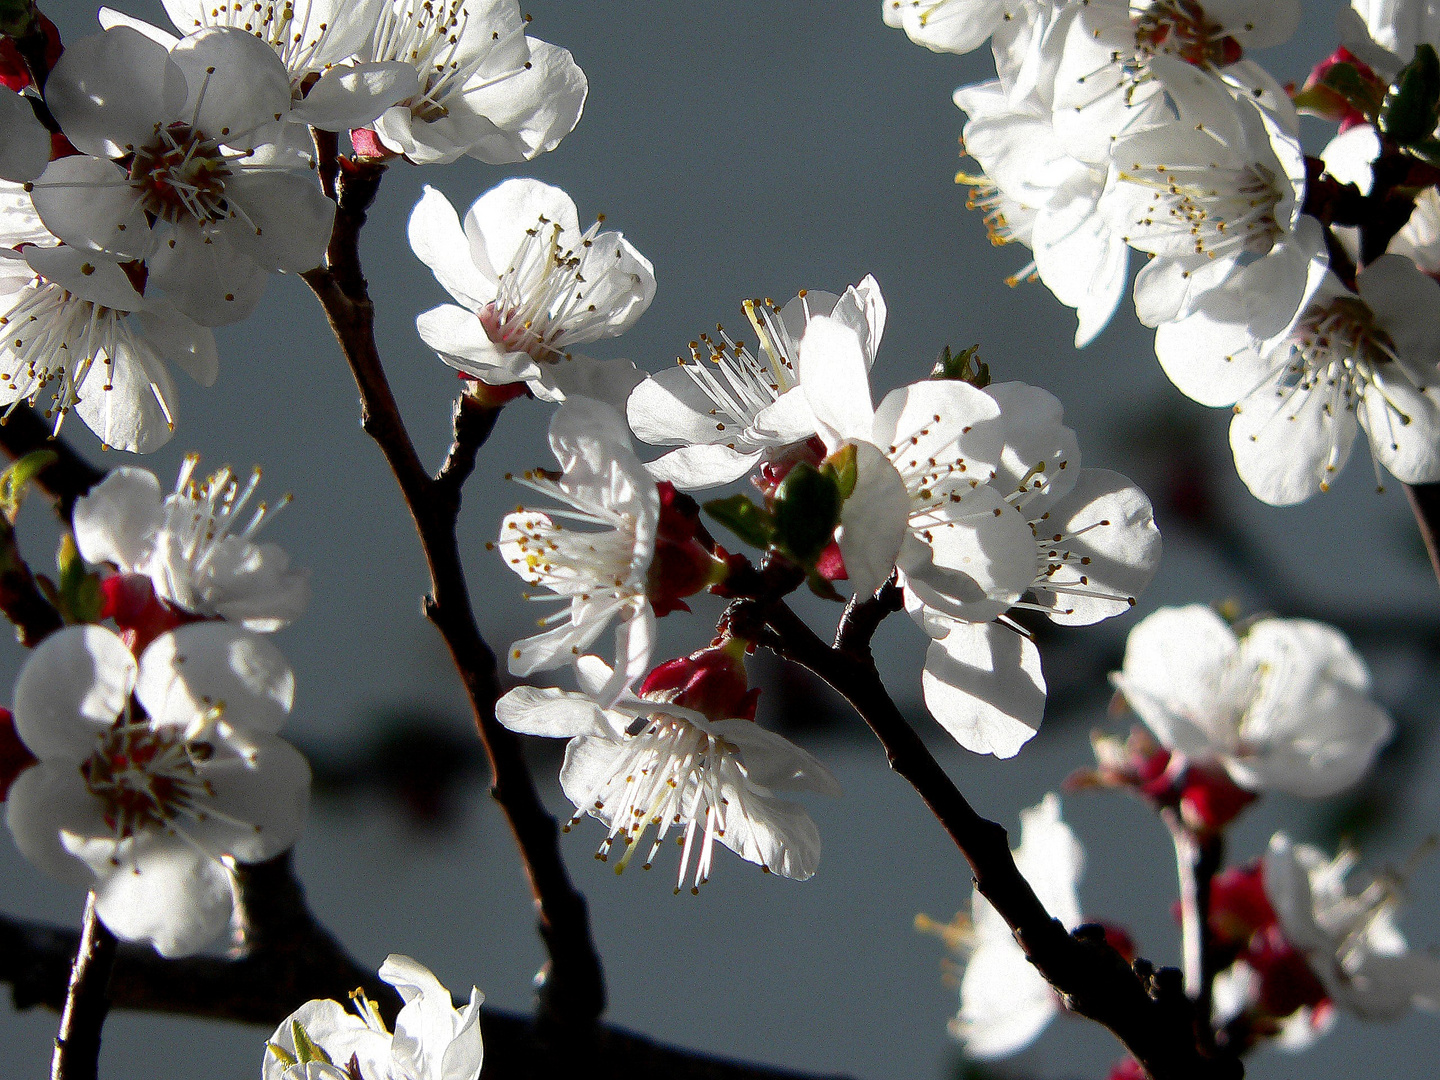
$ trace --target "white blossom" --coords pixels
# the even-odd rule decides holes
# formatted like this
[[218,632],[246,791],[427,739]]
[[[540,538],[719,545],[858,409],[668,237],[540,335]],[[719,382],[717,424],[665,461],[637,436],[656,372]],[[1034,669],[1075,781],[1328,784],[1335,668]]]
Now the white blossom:
[[[984,392],[999,405],[1003,448],[991,478],[980,485],[1027,524],[1030,543],[1005,549],[1015,568],[1008,580],[975,576],[968,590],[951,590],[949,596],[914,576],[905,580],[905,604],[912,617],[932,638],[922,679],[924,698],[932,714],[966,749],[1010,758],[1034,735],[1043,717],[1046,689],[1038,647],[1005,614],[1014,607],[1038,610],[1060,625],[1086,625],[1127,612],[1158,570],[1162,545],[1148,498],[1124,476],[1107,470],[1083,468],[1074,432],[1064,426],[1061,403],[1046,391],[1017,382],[988,386]],[[964,565],[972,568],[981,561],[973,556]],[[980,550],[993,551],[993,536]]]
[[882,0],[882,15],[885,25],[903,29],[910,40],[933,51],[963,54],[978,48],[1008,19],[1025,7],[1042,0]]
[[800,805],[780,798],[779,793],[805,790],[838,797],[840,787],[828,770],[808,753],[749,720],[737,718],[715,720],[662,699],[624,695],[602,708],[613,674],[599,658],[586,655],[576,666],[582,693],[527,687],[513,689],[496,704],[499,722],[518,733],[569,739],[560,776],[562,788],[577,810],[567,829],[588,813],[610,828],[598,854],[603,861],[618,850],[617,874],[628,865],[652,826],[658,830],[642,865],[648,869],[672,827],[680,832],[683,844],[676,889],[678,894],[694,859],[693,893],[710,877],[715,841],[769,872],[801,881],[814,874],[822,847],[816,825]]
[[446,196],[429,186],[409,217],[410,246],[457,302],[423,312],[416,321],[420,336],[449,366],[491,385],[524,382],[542,400],[557,401],[572,393],[604,400],[620,408],[639,377],[628,360],[605,364],[570,352],[574,347],[622,334],[646,311],[655,293],[653,266],[618,232],[600,230],[601,219],[582,232],[574,202],[561,189],[529,179],[509,179],[486,193],[469,208],[463,227]]
[[1197,763],[1219,762],[1237,784],[1249,790],[1275,790],[1306,797],[1324,797],[1351,787],[1366,773],[1394,729],[1389,715],[1369,698],[1369,671],[1341,632],[1325,624],[1301,619],[1260,619],[1238,634],[1208,607],[1195,605],[1160,609],[1137,625],[1129,635],[1122,670],[1111,677],[1130,705],[1165,747]]
[[334,1000],[318,999],[307,1002],[283,1021],[268,1041],[262,1068],[262,1080],[355,1080],[357,1075],[364,1080],[478,1080],[483,1062],[483,1045],[479,1009],[485,997],[473,986],[465,1010],[455,1010],[450,993],[428,969],[406,955],[390,954],[378,970],[381,980],[394,987],[404,1003],[396,1018],[394,1033],[387,1029],[375,1004],[362,994],[352,995],[353,1013]]
[[586,98],[588,82],[568,51],[524,34],[529,17],[522,15],[517,0],[386,0],[365,58],[372,63],[403,62],[415,67],[421,84],[417,93],[382,113],[373,126],[384,146],[418,164],[444,164],[467,155],[492,165],[526,161],[555,147],[576,126]]
[[628,422],[638,438],[646,443],[679,447],[647,465],[657,480],[669,480],[681,489],[699,489],[727,483],[747,475],[757,464],[778,460],[816,435],[816,424],[798,381],[799,344],[812,317],[828,316],[846,324],[859,336],[867,370],[872,366],[884,331],[886,307],[877,282],[870,275],[840,295],[807,290],[779,308],[769,301],[747,300],[743,308],[757,337],[757,354],[720,329],[718,341],[705,334],[692,345],[692,359],[645,379],[632,392],[627,403]]
[[260,862],[292,845],[304,821],[310,778],[305,758],[276,736],[294,701],[294,677],[283,657],[265,640],[222,622],[187,625],[156,639],[137,660],[116,634],[94,625],[69,627],[46,638],[29,657],[16,684],[14,714],[17,733],[40,762],[21,774],[9,791],[5,818],[19,848],[29,861],[55,878],[94,890],[100,918],[118,937],[152,943],[167,958],[194,953],[225,929],[232,912],[231,861]]
[[[661,504],[655,483],[631,449],[624,421],[611,407],[586,398],[570,398],[551,416],[549,443],[563,470],[558,478],[539,469],[525,474],[520,483],[567,506],[549,513],[522,508],[504,518],[497,547],[509,568],[530,583],[544,587],[550,594],[533,599],[562,601],[562,609],[539,621],[543,632],[513,643],[509,655],[509,672],[522,676],[575,663],[608,626],[616,622],[616,662],[612,681],[601,696],[604,706],[647,671],[653,647],[656,616],[646,589],[655,552]],[[561,517],[593,528],[582,530],[560,524]]]
[[[212,27],[230,27],[245,31],[271,46],[284,65],[291,83],[292,108],[285,119],[294,124],[337,132],[371,123],[387,108],[419,91],[419,77],[413,65],[401,62],[359,63],[354,56],[366,47],[387,0],[183,0],[164,0],[165,10],[181,35]],[[126,26],[171,49],[180,38],[113,9],[100,8],[101,27]]]
[[199,456],[192,453],[184,459],[173,494],[163,495],[154,473],[133,467],[119,467],[75,503],[72,526],[81,556],[91,563],[111,563],[119,572],[147,576],[157,597],[193,614],[235,620],[253,632],[269,632],[283,628],[302,613],[310,595],[308,570],[290,568],[288,555],[277,544],[253,542],[256,533],[275,511],[262,501],[245,517],[260,480],[260,469],[255,469],[243,487],[228,467],[199,482],[194,478]]
[[[967,1055],[982,1061],[1012,1055],[1031,1043],[1062,1008],[1059,997],[1025,955],[1008,924],[977,890],[972,895],[972,917],[959,936],[961,949],[970,952],[960,986],[960,1009],[949,1028],[964,1044]],[[1021,844],[1014,852],[1015,864],[1051,916],[1071,931],[1083,922],[1077,889],[1084,868],[1085,852],[1073,832],[1062,820],[1060,798],[1052,792],[1034,807],[1021,811]]]
[[146,262],[147,292],[159,288],[183,313],[204,326],[222,325],[245,317],[258,301],[270,271],[304,272],[321,262],[336,208],[316,184],[309,158],[287,148],[285,118],[291,107],[291,86],[283,65],[270,47],[243,30],[217,26],[186,36],[170,49],[123,25],[69,45],[45,86],[47,104],[81,154],[55,159],[33,185],[34,205],[50,231],[69,245]]
[[1347,880],[1358,862],[1354,850],[1344,850],[1332,860],[1311,846],[1292,843],[1283,832],[1272,837],[1264,864],[1265,889],[1285,936],[1304,955],[1334,1001],[1365,1020],[1396,1020],[1413,1007],[1440,1012],[1440,960],[1428,953],[1411,950],[1394,920],[1403,898],[1404,876],[1387,872],[1372,877],[1357,892]]

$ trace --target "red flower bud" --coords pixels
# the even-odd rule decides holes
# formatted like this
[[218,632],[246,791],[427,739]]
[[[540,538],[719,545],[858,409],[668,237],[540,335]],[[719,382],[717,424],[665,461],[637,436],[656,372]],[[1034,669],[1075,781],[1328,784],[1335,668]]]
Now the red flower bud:
[[[7,37],[0,37],[0,84],[18,93],[32,84],[30,70],[15,45],[13,40]],[[58,29],[47,17],[38,12],[34,12],[46,37],[45,63],[47,70],[53,68],[60,56],[63,48]]]
[[767,496],[773,496],[779,485],[794,467],[802,463],[807,463],[818,468],[826,456],[825,446],[818,436],[812,436],[805,442],[786,448],[781,455],[761,463],[757,475],[751,482]]
[[1303,1007],[1318,1007],[1329,1001],[1324,986],[1309,966],[1302,954],[1283,938],[1278,925],[1273,925],[1256,939],[1243,957],[1260,976],[1261,982],[1258,1006],[1265,1014],[1278,1018],[1286,1017]]
[[365,161],[387,161],[397,156],[393,151],[385,147],[374,130],[367,128],[357,128],[350,131],[351,142],[356,158]]
[[699,507],[693,498],[676,490],[669,481],[657,484],[661,503],[655,551],[647,579],[646,593],[658,618],[676,610],[691,610],[682,600],[722,580],[727,564],[698,539]]
[[1300,111],[1339,123],[1341,133],[1368,121],[1364,113],[1343,95],[1325,84],[1323,80],[1330,70],[1341,63],[1354,68],[1377,105],[1384,99],[1389,85],[1367,65],[1342,46],[1330,56],[1316,65],[1298,94],[1292,94]]
[[1263,863],[1257,861],[1249,866],[1229,868],[1212,878],[1210,893],[1210,928],[1218,943],[1242,947],[1257,934],[1275,925],[1277,918],[1265,891],[1263,876]]
[[1128,1056],[1113,1066],[1106,1080],[1149,1080],[1148,1075],[1136,1059]]
[[743,658],[747,643],[732,637],[723,644],[698,651],[688,657],[669,660],[652,670],[640,687],[641,696],[659,696],[668,702],[700,712],[712,720],[735,719],[754,720],[760,688],[751,688]]
[[827,581],[848,580],[848,575],[838,543],[832,540],[817,558],[815,566],[816,572]]
[[140,574],[117,573],[101,581],[102,603],[99,618],[113,618],[124,642],[137,655],[160,635],[187,623],[203,621],[203,617],[192,614],[170,604],[155,595],[150,579]]
[[1181,817],[1189,828],[1197,832],[1214,832],[1223,829],[1257,798],[1256,794],[1239,787],[1221,769],[1204,766],[1191,766],[1186,772],[1181,784],[1180,805]]
[[10,787],[21,772],[38,761],[20,739],[14,725],[12,713],[7,709],[0,707],[0,803],[6,800]]

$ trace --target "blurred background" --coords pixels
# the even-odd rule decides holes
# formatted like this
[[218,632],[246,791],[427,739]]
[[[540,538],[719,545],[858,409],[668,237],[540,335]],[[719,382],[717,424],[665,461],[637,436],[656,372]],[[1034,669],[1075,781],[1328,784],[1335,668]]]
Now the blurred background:
[[[955,85],[993,77],[990,55],[936,56],[882,25],[879,0],[820,5],[746,0],[550,0],[531,8],[533,34],[571,49],[591,81],[585,117],[557,151],[523,167],[392,168],[364,238],[388,370],[421,455],[437,465],[447,446],[455,377],[417,339],[413,316],[447,298],[405,243],[405,218],[427,182],[461,208],[507,175],[530,175],[565,187],[587,221],[600,212],[654,262],[659,294],[628,336],[593,350],[660,371],[715,322],[743,326],[742,298],[841,288],[873,272],[891,313],[874,375],[878,394],[924,375],[941,347],[979,345],[996,378],[1041,384],[1062,399],[1087,463],[1126,472],[1151,495],[1166,545],[1161,571],[1133,614],[1090,629],[1045,632],[1041,647],[1051,692],[1044,729],[1012,762],[964,754],[925,715],[918,690],[925,640],[903,617],[882,626],[876,649],[893,692],[977,810],[1015,829],[1017,814],[1089,762],[1091,728],[1123,732],[1129,721],[1107,717],[1108,683],[1133,622],[1160,605],[1235,598],[1244,610],[1329,618],[1353,635],[1400,730],[1373,781],[1348,797],[1320,804],[1267,798],[1233,829],[1232,859],[1255,859],[1275,828],[1333,847],[1341,834],[1359,839],[1371,864],[1398,863],[1438,824],[1435,652],[1440,645],[1440,598],[1399,485],[1379,495],[1362,450],[1329,495],[1283,511],[1259,504],[1236,479],[1226,440],[1229,412],[1202,409],[1170,387],[1128,305],[1089,349],[1073,349],[1074,317],[1039,285],[1004,286],[1027,254],[992,247],[954,178],[962,117],[949,100]],[[314,301],[298,279],[275,277],[256,316],[221,332],[222,374],[212,389],[183,384],[176,439],[144,462],[168,482],[186,451],[200,450],[205,467],[264,465],[266,494],[296,497],[266,534],[313,571],[314,598],[307,615],[276,639],[298,672],[298,705],[287,732],[315,765],[317,799],[297,860],[314,909],[367,967],[394,950],[416,956],[454,990],[478,984],[492,1006],[528,1010],[542,953],[513,843],[493,803],[458,681],[419,606],[425,578],[414,534],[381,455],[359,428],[353,383]],[[917,912],[945,920],[970,903],[965,863],[856,718],[807,680],[760,661],[761,719],[818,754],[846,786],[843,800],[810,802],[826,846],[818,876],[803,885],[768,877],[725,852],[700,896],[671,896],[671,863],[619,877],[591,857],[604,829],[588,820],[562,840],[572,872],[588,897],[608,979],[611,1021],[682,1046],[801,1069],[875,1079],[956,1077],[966,1069],[944,1025],[957,1006],[941,943],[912,929]],[[1081,893],[1087,916],[1126,925],[1152,960],[1179,962],[1172,851],[1162,824],[1139,803],[1101,792],[1066,797],[1066,815],[1091,853]],[[513,577],[483,546],[520,494],[501,474],[550,460],[543,439],[549,408],[523,400],[505,409],[467,491],[461,530],[481,629],[498,650],[534,618]],[[101,1073],[108,1080],[239,1080],[257,1075],[265,1034],[255,1029],[117,1013],[107,1023]],[[1305,1055],[1259,1052],[1248,1064],[1254,1078],[1432,1076],[1440,1018],[1420,1014],[1389,1026],[1346,1019]],[[1100,1027],[1063,1017],[1030,1049],[988,1075],[1056,1080],[1103,1077],[1121,1049]],[[0,905],[9,914],[76,924],[84,897],[40,877],[0,838]],[[1338,0],[1307,0],[1303,29],[1288,45],[1257,55],[1281,81],[1298,80],[1333,47]],[[0,1037],[16,1075],[41,1076],[56,1026],[53,1014],[15,1012],[0,999]],[[1431,859],[1414,880],[1405,928],[1416,945],[1440,941],[1440,867]],[[700,597],[696,617],[664,619],[661,659],[706,643],[721,604]],[[69,40],[95,30],[93,7],[77,0],[41,2]],[[31,563],[42,568],[56,539],[38,503],[20,521]],[[571,812],[555,781],[560,747],[534,745],[533,766],[556,816]],[[64,434],[101,466],[121,464],[73,420]],[[168,27],[159,3],[125,0],[123,10]],[[813,600],[804,613],[827,632],[839,608]],[[18,647],[0,652],[0,683],[11,681],[23,657]],[[1320,124],[1305,129],[1312,153],[1329,137]]]

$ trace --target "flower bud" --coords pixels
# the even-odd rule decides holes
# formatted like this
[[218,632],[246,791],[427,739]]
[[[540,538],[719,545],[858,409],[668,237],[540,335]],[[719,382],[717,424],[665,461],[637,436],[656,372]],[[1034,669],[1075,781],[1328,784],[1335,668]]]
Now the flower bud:
[[724,579],[728,564],[698,538],[700,509],[694,499],[676,490],[669,481],[658,483],[661,507],[654,555],[647,579],[646,594],[658,618],[676,610],[691,610],[682,598],[693,595]]
[[385,162],[397,156],[393,151],[385,147],[374,130],[367,128],[358,128],[350,130],[350,137],[356,158],[363,161],[378,162]]
[[1368,122],[1368,115],[1374,115],[1386,93],[1387,85],[1373,70],[1342,46],[1314,67],[1301,90],[1292,92],[1292,99],[1298,111],[1338,123],[1342,132]]
[[795,466],[804,463],[818,468],[826,456],[823,442],[816,436],[811,436],[807,441],[788,447],[778,456],[761,463],[757,475],[752,481],[757,488],[767,496],[773,496],[780,484]]
[[169,604],[157,597],[149,578],[140,574],[118,572],[101,581],[102,602],[98,615],[98,619],[112,618],[126,644],[137,656],[159,636],[182,625],[203,619]]
[[1242,948],[1257,934],[1276,924],[1277,918],[1264,889],[1263,864],[1257,861],[1249,866],[1229,868],[1212,878],[1210,890],[1210,928],[1217,944]]
[[1261,976],[1257,1006],[1261,1012],[1275,1018],[1288,1017],[1302,1007],[1319,1007],[1329,1002],[1323,985],[1298,950],[1284,938],[1277,923],[1258,935],[1244,955],[1244,959]]
[[1202,766],[1190,766],[1181,780],[1180,809],[1182,819],[1189,828],[1198,833],[1215,832],[1225,828],[1250,804],[1257,799],[1257,795],[1238,786],[1219,768]]
[[699,711],[711,720],[738,719],[754,720],[760,688],[750,688],[744,660],[747,644],[742,638],[728,638],[723,644],[698,651],[688,657],[669,660],[652,670],[640,687],[641,697],[659,696],[670,703]]

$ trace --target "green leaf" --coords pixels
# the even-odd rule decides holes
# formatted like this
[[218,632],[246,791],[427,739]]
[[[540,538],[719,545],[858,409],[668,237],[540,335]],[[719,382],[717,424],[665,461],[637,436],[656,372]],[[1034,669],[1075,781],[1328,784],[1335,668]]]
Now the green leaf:
[[78,551],[73,535],[68,532],[63,535],[57,555],[57,566],[59,573],[56,602],[62,617],[67,624],[98,622],[103,604],[103,593],[99,576],[88,571],[85,562]]
[[302,1064],[317,1060],[326,1064],[333,1064],[328,1054],[312,1041],[298,1020],[292,1020],[291,1025],[292,1036],[296,1049],[296,1055],[297,1063]]
[[768,548],[774,540],[775,524],[769,513],[742,494],[734,495],[704,503],[705,512],[749,545],[762,550]]
[[39,473],[59,459],[54,450],[40,449],[31,452],[16,460],[0,474],[0,512],[10,524],[15,521],[21,504],[31,484]]
[[826,460],[821,471],[834,479],[837,484],[842,500],[847,499],[853,494],[857,480],[857,447],[853,444],[847,444]]
[[802,462],[792,468],[776,490],[774,501],[774,515],[776,538],[781,549],[801,566],[811,567],[832,538],[839,521],[843,500],[838,479]]
[[1401,73],[1385,100],[1380,119],[1382,133],[1406,147],[1426,140],[1434,134],[1440,109],[1440,59],[1431,45],[1422,43],[1417,48],[1415,57]]
[[835,588],[831,582],[812,569],[807,574],[806,582],[812,593],[824,599],[839,602],[844,602],[844,598]]

